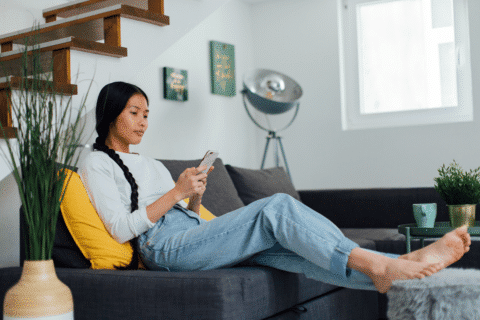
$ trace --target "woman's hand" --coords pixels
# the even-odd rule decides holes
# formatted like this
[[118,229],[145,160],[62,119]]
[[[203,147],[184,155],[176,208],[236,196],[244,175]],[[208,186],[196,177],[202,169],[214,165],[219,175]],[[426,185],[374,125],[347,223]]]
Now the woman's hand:
[[[189,198],[189,202],[187,208],[187,209],[197,213],[198,215],[199,213],[204,190],[201,194],[199,193],[195,194]],[[206,189],[207,180],[207,177],[203,178],[205,179],[199,180],[203,182]],[[206,174],[207,175],[214,169],[213,165]],[[206,166],[205,169],[200,169],[200,171],[206,170]]]
[[[207,177],[214,168],[212,165],[206,174],[205,178],[200,180],[201,181],[204,183],[204,186],[206,190],[207,181]],[[202,195],[205,190],[200,194],[200,193],[194,195],[192,198],[199,199],[201,199]],[[197,168],[201,170],[200,171],[200,172],[206,169],[207,168],[203,166],[201,167]],[[201,169],[200,169],[201,168],[203,168],[205,169]]]
[[182,199],[189,198],[195,196],[195,198],[201,198],[206,189],[206,182],[208,174],[213,170],[213,165],[207,173],[203,173],[201,172],[207,169],[206,165],[201,167],[193,168],[189,168],[184,171],[179,177],[176,183],[175,187],[180,195]]

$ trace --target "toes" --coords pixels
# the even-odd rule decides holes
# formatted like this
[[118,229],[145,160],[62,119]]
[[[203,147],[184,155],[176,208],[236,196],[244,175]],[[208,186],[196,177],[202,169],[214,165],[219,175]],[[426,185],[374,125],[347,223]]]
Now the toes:
[[429,276],[443,269],[444,264],[442,263],[437,263],[429,266],[424,270],[426,275]]
[[417,277],[415,278],[421,279],[425,278],[426,275],[422,273],[417,274]]
[[467,238],[466,241],[465,240],[467,246],[470,246],[471,244],[471,238],[469,234],[467,234],[466,237]]
[[467,233],[460,235],[460,236],[463,241],[465,245],[470,245],[471,243],[471,238],[469,233],[467,231]]
[[468,232],[468,225],[464,225],[464,226],[458,228],[454,230],[455,234],[460,237],[460,238],[463,242],[465,247],[469,247],[471,244],[471,238],[469,233]]
[[426,269],[422,271],[421,274],[423,274],[425,276],[430,276],[435,273],[435,272],[430,269]]
[[437,263],[437,271],[439,271],[444,268],[446,267],[446,266],[445,262],[439,262],[441,263]]
[[454,230],[455,233],[460,236],[468,235],[468,225],[464,225],[464,226],[457,228]]

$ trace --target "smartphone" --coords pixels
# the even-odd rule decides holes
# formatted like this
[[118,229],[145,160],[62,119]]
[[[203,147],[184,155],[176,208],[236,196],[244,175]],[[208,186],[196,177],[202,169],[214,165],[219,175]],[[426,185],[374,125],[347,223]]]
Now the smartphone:
[[201,162],[199,166],[203,166],[206,165],[207,167],[207,169],[201,172],[206,173],[207,173],[210,168],[219,154],[217,151],[213,150],[208,150],[210,151],[207,151]]

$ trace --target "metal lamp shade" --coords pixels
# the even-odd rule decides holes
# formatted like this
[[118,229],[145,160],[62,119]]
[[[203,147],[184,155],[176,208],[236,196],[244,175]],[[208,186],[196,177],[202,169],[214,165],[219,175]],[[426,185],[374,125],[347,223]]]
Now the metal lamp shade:
[[253,107],[262,112],[268,114],[280,114],[288,111],[296,105],[298,100],[302,95],[302,89],[294,80],[289,77],[278,72],[264,69],[257,69],[245,75],[244,81],[245,95]]

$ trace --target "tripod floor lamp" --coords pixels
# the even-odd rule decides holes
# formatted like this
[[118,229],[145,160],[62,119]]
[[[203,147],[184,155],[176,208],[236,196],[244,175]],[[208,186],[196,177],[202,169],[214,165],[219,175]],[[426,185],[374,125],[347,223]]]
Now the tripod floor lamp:
[[[299,100],[303,93],[301,88],[294,80],[287,76],[275,71],[263,69],[257,69],[246,74],[244,78],[244,89],[242,90],[244,105],[248,115],[255,125],[268,132],[267,138],[261,166],[263,170],[268,150],[271,139],[274,141],[274,152],[275,166],[279,166],[280,159],[279,150],[281,153],[288,176],[291,178],[281,138],[277,133],[289,127],[293,122],[298,114],[299,106]],[[264,114],[268,122],[268,115],[276,115],[284,113],[295,107],[292,119],[281,129],[273,129],[270,125],[266,126],[262,125],[253,115],[249,109],[248,104]]]

